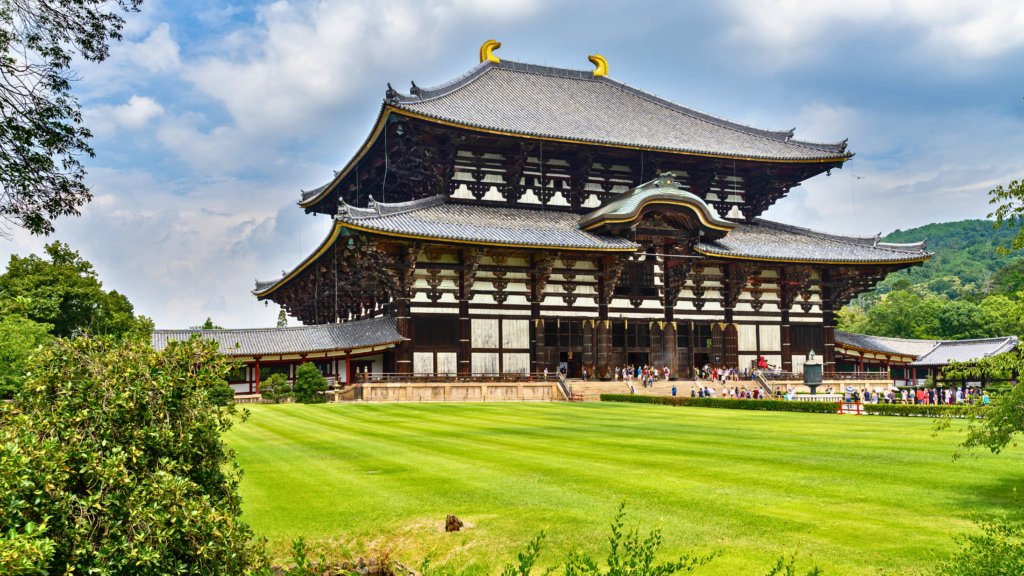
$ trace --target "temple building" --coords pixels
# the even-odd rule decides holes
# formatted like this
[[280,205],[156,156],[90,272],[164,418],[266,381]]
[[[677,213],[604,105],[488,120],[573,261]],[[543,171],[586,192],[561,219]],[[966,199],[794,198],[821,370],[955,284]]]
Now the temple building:
[[802,360],[811,349],[823,357],[825,373],[835,371],[835,310],[891,273],[929,259],[923,244],[891,244],[874,237],[848,237],[766,220],[768,208],[805,180],[841,168],[853,155],[844,142],[818,143],[795,139],[793,130],[763,130],[699,112],[609,78],[607,60],[591,55],[594,70],[563,69],[501,60],[493,51],[501,45],[491,40],[481,48],[479,64],[461,76],[431,89],[412,85],[407,95],[388,86],[380,111],[364,143],[327,184],[301,194],[300,208],[333,220],[329,234],[309,256],[277,280],[256,282],[255,296],[273,301],[307,325],[335,325],[381,317],[393,318],[398,336],[380,356],[382,372],[475,375],[518,374],[563,368],[570,374],[609,377],[616,366],[651,364],[687,377],[695,366],[747,367],[760,355],[784,371],[800,372]]

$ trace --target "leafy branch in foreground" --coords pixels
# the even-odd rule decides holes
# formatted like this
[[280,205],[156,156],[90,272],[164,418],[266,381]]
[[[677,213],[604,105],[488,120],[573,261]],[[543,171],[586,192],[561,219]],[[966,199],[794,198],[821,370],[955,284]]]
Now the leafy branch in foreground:
[[[5,0],[0,6],[0,224],[7,222],[24,228],[35,234],[50,234],[54,229],[52,221],[58,216],[79,214],[78,209],[92,198],[84,181],[85,169],[79,157],[94,155],[88,143],[91,133],[83,125],[80,105],[71,91],[71,84],[76,78],[71,66],[76,55],[91,63],[107,60],[110,42],[121,40],[124,23],[122,13],[137,11],[143,0]],[[0,227],[0,237],[6,231]]]
[[[967,436],[961,445],[964,449],[987,448],[992,452],[998,454],[1009,445],[1016,445],[1015,437],[1024,431],[1024,386],[1015,383],[1002,393],[992,395],[989,406],[978,404],[964,408],[956,415],[965,417],[968,423]],[[942,372],[947,378],[979,381],[985,379],[1017,379],[1024,373],[1024,347],[1017,350],[970,362],[949,364]],[[945,428],[950,423],[947,419],[940,425]]]
[[979,521],[979,525],[982,529],[982,534],[965,536],[960,548],[951,559],[941,565],[938,573],[944,576],[999,576],[1024,574],[1024,524],[1003,519]]
[[1024,249],[1024,181],[1013,180],[1005,188],[1001,185],[989,191],[989,204],[998,206],[989,216],[995,218],[995,229],[1003,226],[1014,227],[1019,227],[1016,237],[1012,241],[1009,247],[1001,247],[997,250],[1002,254],[1007,254],[1014,250]]

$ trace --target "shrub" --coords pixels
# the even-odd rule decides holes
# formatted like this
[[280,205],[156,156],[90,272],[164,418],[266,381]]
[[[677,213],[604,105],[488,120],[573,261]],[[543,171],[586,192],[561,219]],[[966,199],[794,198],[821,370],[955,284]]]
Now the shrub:
[[1010,521],[1006,518],[979,522],[983,534],[965,536],[959,550],[947,561],[940,566],[939,574],[946,576],[999,576],[1024,574],[1024,523]]
[[325,400],[323,393],[327,388],[327,381],[313,363],[305,363],[300,365],[296,373],[296,377],[294,387],[294,396],[296,401],[304,404],[323,403]]
[[945,405],[925,405],[903,404],[866,404],[863,409],[869,414],[892,416],[913,416],[936,417],[947,417],[960,415],[965,412],[965,406]]
[[185,574],[242,574],[266,565],[262,547],[246,524],[240,521],[239,472],[231,451],[220,439],[239,413],[233,403],[219,407],[213,400],[220,392],[229,366],[213,344],[196,339],[170,345],[159,353],[143,341],[116,343],[111,339],[82,337],[73,341],[59,340],[34,357],[23,390],[12,403],[0,403],[0,573],[140,575]]
[[602,401],[622,402],[686,406],[751,410],[821,413],[836,413],[839,407],[838,403],[830,402],[811,402],[793,401],[715,398],[674,397],[631,395],[603,394],[600,397]]
[[292,385],[284,374],[274,374],[269,378],[261,383],[260,390],[262,398],[274,403],[279,403],[292,397],[293,393]]

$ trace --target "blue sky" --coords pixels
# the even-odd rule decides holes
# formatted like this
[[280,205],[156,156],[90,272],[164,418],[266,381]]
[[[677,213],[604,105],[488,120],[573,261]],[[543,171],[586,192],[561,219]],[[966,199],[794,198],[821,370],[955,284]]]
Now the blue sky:
[[[590,2],[511,0],[213,2],[194,0],[147,0],[140,14],[130,15],[125,38],[105,64],[82,64],[77,85],[98,156],[87,163],[95,199],[78,218],[60,219],[54,237],[68,242],[96,265],[107,288],[120,290],[160,327],[184,327],[209,317],[228,327],[273,326],[278,308],[257,303],[250,293],[255,278],[270,279],[297,264],[327,232],[327,217],[306,215],[295,205],[301,189],[317,187],[343,166],[371,127],[388,81],[405,91],[413,79],[421,86],[437,85],[475,66],[479,45],[489,37],[502,41],[501,58],[590,70],[586,56],[598,51],[609,60],[611,77],[700,110],[764,128],[797,128],[797,138],[835,142],[847,137],[856,156],[845,169],[807,181],[769,211],[768,218],[838,233],[871,234],[930,223],[986,216],[988,189],[1024,175],[1024,8],[1019,1],[852,1]],[[12,240],[0,240],[0,258],[38,251],[47,240],[15,230]]]

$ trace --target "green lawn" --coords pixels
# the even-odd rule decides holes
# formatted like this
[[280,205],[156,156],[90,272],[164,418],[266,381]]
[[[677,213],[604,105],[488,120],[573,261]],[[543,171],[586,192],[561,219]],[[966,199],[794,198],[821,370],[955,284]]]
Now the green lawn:
[[[996,457],[986,453],[952,461],[960,427],[934,436],[931,419],[862,417],[617,404],[504,404],[265,405],[251,408],[252,416],[227,435],[245,472],[242,487],[245,517],[259,534],[266,535],[277,558],[284,557],[291,539],[300,536],[352,553],[383,551],[415,563],[430,552],[439,561],[485,573],[495,572],[543,528],[549,536],[541,564],[553,565],[574,548],[604,554],[608,525],[621,501],[628,505],[628,524],[663,528],[666,553],[721,551],[721,556],[699,574],[760,576],[781,552],[795,552],[802,566],[820,565],[829,576],[920,574],[953,549],[956,535],[972,529],[971,516],[1002,513],[1024,516],[1024,452],[1015,448]],[[441,527],[448,513],[456,514],[470,526],[462,532],[446,534]]]

